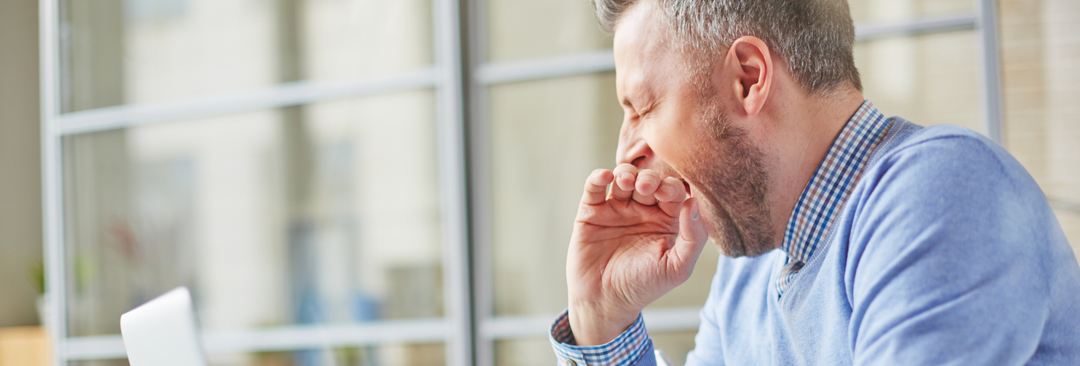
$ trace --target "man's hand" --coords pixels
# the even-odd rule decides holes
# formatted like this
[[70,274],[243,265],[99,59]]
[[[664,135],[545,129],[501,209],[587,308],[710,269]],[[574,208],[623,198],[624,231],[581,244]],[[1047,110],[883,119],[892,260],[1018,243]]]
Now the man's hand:
[[[671,177],[663,178],[654,171],[646,169],[639,172],[632,164],[621,164],[613,172],[602,169],[594,171],[587,180],[575,223],[568,254],[567,277],[569,292],[569,321],[578,345],[599,345],[613,340],[633,323],[643,308],[688,279],[707,238],[705,227],[699,219],[698,207],[694,198],[688,198],[682,181]],[[613,183],[610,194],[606,188]]]

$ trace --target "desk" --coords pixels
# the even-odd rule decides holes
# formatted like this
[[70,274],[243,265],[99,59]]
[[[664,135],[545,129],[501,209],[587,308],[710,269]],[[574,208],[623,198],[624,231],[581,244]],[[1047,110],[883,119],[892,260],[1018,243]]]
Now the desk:
[[49,342],[45,330],[41,327],[33,326],[31,327],[16,327],[0,328],[0,366],[48,366],[50,357]]

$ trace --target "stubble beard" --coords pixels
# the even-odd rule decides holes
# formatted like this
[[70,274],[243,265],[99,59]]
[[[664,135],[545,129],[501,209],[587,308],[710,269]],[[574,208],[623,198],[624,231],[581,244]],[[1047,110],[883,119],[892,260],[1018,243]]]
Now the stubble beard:
[[774,232],[770,223],[770,211],[767,204],[768,176],[764,166],[764,154],[759,148],[753,145],[746,131],[729,123],[722,104],[715,95],[707,90],[702,93],[702,101],[707,104],[701,116],[709,134],[702,143],[695,144],[695,159],[689,163],[685,178],[693,184],[700,194],[699,205],[705,223],[711,226],[710,235],[722,253],[729,257],[758,256],[775,249]]

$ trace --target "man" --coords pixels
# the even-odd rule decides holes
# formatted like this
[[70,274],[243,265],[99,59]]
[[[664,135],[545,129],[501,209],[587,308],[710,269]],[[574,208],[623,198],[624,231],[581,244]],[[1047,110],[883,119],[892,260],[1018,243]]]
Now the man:
[[551,341],[562,365],[651,365],[656,361],[639,311],[688,278],[708,236],[723,254],[702,317],[695,349],[687,357],[687,365],[1080,365],[1080,267],[1040,189],[1017,161],[993,142],[962,128],[947,126],[923,128],[899,118],[885,118],[864,98],[852,56],[854,29],[845,0],[593,0],[601,23],[613,31],[618,94],[625,111],[615,171],[597,170],[587,179],[568,253],[569,308],[551,327]]

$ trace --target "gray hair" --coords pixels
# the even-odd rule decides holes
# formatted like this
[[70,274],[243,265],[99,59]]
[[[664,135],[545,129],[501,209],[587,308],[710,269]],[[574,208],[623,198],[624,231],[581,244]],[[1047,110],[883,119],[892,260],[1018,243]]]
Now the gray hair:
[[591,0],[600,24],[610,32],[616,28],[619,17],[639,1],[654,1],[671,36],[671,42],[696,59],[696,65],[688,65],[691,69],[699,71],[730,46],[738,37],[753,36],[761,39],[786,62],[792,75],[805,91],[817,94],[826,94],[849,82],[862,91],[860,76],[853,59],[854,29],[847,0]]

